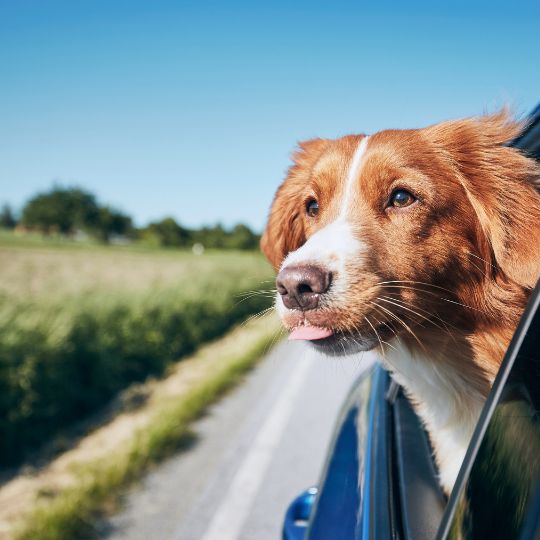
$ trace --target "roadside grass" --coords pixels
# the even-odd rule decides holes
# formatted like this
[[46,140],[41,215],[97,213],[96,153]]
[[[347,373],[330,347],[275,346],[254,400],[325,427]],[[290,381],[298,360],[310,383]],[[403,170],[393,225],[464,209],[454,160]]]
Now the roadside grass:
[[0,244],[13,246],[38,247],[46,246],[65,247],[77,246],[83,248],[89,246],[95,246],[104,245],[99,243],[91,238],[85,239],[84,242],[74,240],[64,235],[58,234],[44,235],[40,233],[31,232],[27,232],[20,234],[11,230],[0,227]]
[[10,244],[0,234],[0,467],[18,464],[65,429],[96,411],[131,383],[162,374],[173,361],[192,353],[203,344],[222,335],[240,321],[270,305],[269,293],[263,291],[272,275],[271,268],[259,253],[214,251],[197,256],[186,250],[135,250],[130,248],[65,246],[60,248],[49,244],[25,246]]
[[[63,540],[95,538],[99,533],[99,520],[116,509],[123,492],[153,466],[191,442],[190,424],[204,413],[207,408],[241,380],[243,375],[249,371],[272,345],[278,334],[279,325],[273,317],[265,316],[233,331],[227,338],[205,348],[195,356],[194,362],[206,363],[205,376],[190,385],[189,389],[178,396],[170,394],[161,398],[156,388],[155,398],[146,405],[151,409],[144,427],[140,428],[116,450],[103,458],[86,463],[78,463],[72,468],[77,478],[77,484],[62,490],[53,497],[41,497],[15,534],[15,540]],[[220,348],[220,343],[226,341],[226,345]]]

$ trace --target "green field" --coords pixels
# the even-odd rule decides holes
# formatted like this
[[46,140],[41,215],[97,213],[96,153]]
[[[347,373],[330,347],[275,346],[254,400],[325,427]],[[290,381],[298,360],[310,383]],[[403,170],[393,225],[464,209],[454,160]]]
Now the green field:
[[144,249],[133,247],[103,247],[37,239],[17,239],[3,232],[0,236],[0,463],[4,466],[20,462],[27,453],[73,422],[102,406],[117,392],[131,382],[161,373],[169,363],[191,352],[202,343],[222,334],[236,323],[269,306],[272,301],[267,293],[245,294],[271,288],[272,271],[260,254],[243,252],[208,252],[198,257],[188,252]]

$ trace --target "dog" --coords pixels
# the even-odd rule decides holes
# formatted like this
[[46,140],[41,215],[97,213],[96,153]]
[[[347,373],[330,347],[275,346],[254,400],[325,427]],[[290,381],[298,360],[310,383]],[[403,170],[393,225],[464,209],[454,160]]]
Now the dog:
[[261,243],[262,251],[277,271],[276,308],[292,339],[303,339],[330,356],[377,349],[383,364],[403,388],[425,426],[431,441],[442,487],[448,495],[452,489],[482,407],[529,296],[540,275],[540,165],[508,144],[525,128],[505,110],[494,114],[439,123],[422,129],[387,130],[371,135],[349,135],[334,140],[315,139],[300,143],[286,178],[275,195]]

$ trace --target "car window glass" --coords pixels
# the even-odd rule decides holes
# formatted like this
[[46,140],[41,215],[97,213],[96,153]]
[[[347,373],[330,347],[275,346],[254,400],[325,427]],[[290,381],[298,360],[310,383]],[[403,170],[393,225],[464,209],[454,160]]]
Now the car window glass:
[[537,309],[488,425],[464,488],[458,500],[448,537],[452,539],[506,539],[519,538],[529,510],[537,492],[540,478],[540,315]]

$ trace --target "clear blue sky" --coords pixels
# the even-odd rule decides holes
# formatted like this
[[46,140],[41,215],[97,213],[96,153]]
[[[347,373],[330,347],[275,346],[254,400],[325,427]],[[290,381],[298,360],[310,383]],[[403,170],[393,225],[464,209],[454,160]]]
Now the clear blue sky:
[[520,114],[530,110],[540,98],[540,1],[442,2],[279,1],[259,2],[128,0],[0,0],[0,200],[18,208],[32,195],[57,183],[86,187],[104,201],[132,214],[139,225],[170,214],[189,227],[220,221],[228,225],[241,221],[261,230],[273,194],[288,165],[290,153],[297,140],[315,136],[336,136],[351,132],[371,132],[387,127],[416,127],[451,117],[473,115],[509,102]]

